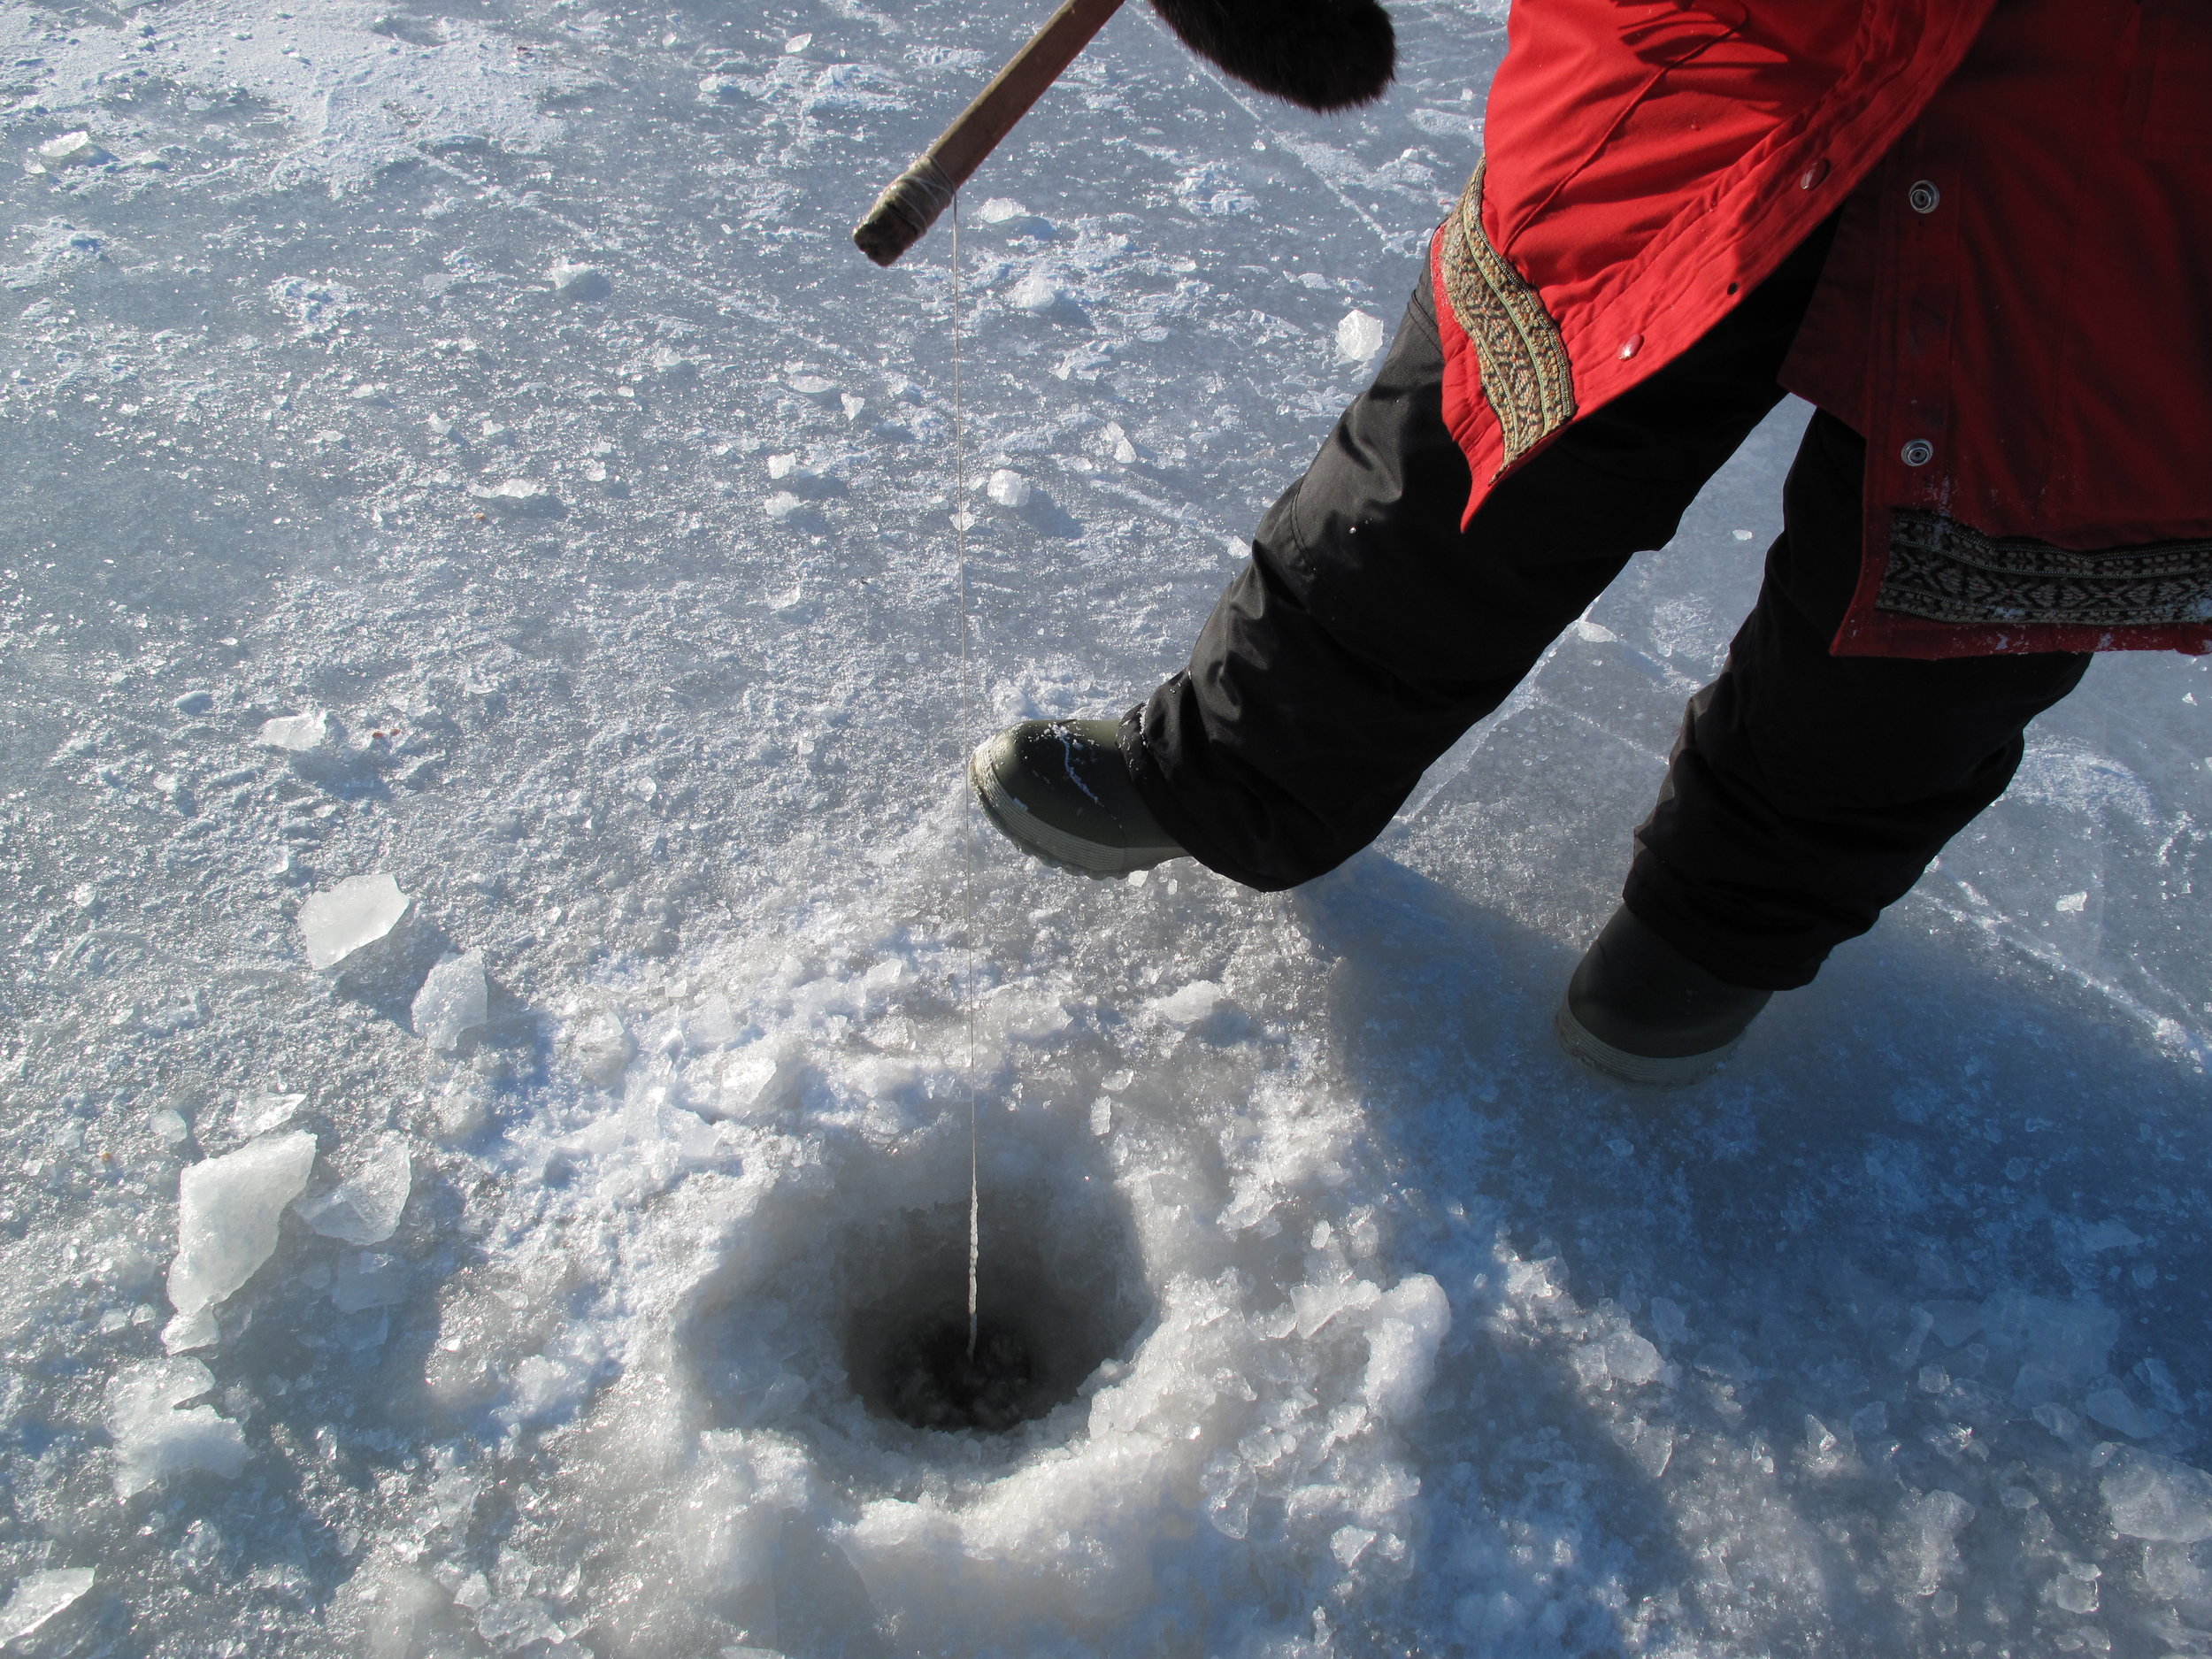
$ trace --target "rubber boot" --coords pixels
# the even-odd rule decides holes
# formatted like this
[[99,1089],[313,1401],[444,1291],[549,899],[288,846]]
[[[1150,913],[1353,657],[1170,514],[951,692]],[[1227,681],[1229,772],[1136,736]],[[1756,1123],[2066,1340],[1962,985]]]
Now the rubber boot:
[[1706,1077],[1732,1054],[1772,993],[1731,985],[1692,962],[1624,908],[1617,910],[1581,959],[1555,1018],[1555,1033],[1570,1056],[1616,1080],[1648,1087],[1679,1087]]
[[1116,719],[1025,721],[979,744],[969,758],[969,778],[977,799],[994,825],[1026,854],[1097,878],[1123,875],[1187,855],[1158,825],[1131,782],[1119,749]]

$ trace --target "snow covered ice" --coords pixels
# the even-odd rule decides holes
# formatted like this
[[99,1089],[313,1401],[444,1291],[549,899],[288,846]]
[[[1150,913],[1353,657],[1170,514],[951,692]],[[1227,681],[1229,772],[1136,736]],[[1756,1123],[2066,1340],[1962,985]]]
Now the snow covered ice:
[[[1779,999],[1720,1077],[1678,1097],[1632,1097],[1574,1071],[1550,1042],[1552,999],[1610,902],[1681,712],[1750,602],[1802,408],[1778,411],[1660,552],[1637,561],[1504,709],[1440,763],[1379,846],[1306,891],[1256,896],[1185,864],[1095,885],[1024,863],[962,811],[961,756],[1008,718],[1118,712],[1176,665],[1256,523],[1385,348],[1431,228],[1473,164],[1501,7],[1400,6],[1402,84],[1373,111],[1322,121],[1229,90],[1129,7],[988,165],[964,209],[964,500],[953,499],[947,227],[887,273],[850,249],[849,226],[1042,15],[1011,4],[319,8],[175,0],[123,10],[1,7],[9,213],[0,250],[0,910],[10,947],[0,1009],[0,1602],[33,1652],[596,1655],[2184,1654],[2212,1650],[2207,908],[2212,671],[2183,657],[2108,658],[2033,732],[2016,787],[1814,990]],[[981,1118],[982,1290],[1002,1361],[987,1399],[947,1402],[918,1358],[964,1309],[970,1079]],[[950,528],[966,509],[978,713],[963,714]]]

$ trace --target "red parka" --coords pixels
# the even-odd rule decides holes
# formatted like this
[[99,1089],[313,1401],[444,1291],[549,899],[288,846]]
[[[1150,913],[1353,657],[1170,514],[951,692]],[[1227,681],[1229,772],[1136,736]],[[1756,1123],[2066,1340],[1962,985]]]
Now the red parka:
[[1829,215],[1842,211],[1835,248],[1787,365],[1784,383],[1853,426],[1869,442],[1861,585],[1832,647],[1836,653],[1933,657],[2029,650],[2212,649],[2212,0],[1517,0],[1486,114],[1486,157],[1432,248],[1446,360],[1445,414],[1474,472],[1470,516],[1496,480],[1575,419],[1636,384],[1692,344]]

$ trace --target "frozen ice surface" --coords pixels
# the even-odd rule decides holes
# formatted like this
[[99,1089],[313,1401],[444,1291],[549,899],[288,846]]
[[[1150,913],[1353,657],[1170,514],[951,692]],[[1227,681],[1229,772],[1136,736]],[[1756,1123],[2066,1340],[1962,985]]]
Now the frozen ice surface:
[[[1723,1074],[1683,1095],[1632,1099],[1570,1068],[1546,1033],[1558,984],[1607,913],[1680,717],[1755,594],[1801,408],[1778,410],[1657,552],[1638,558],[1504,707],[1441,760],[1377,847],[1301,892],[1252,895],[1186,864],[1094,886],[1025,864],[964,813],[960,757],[1004,720],[1122,711],[1177,665],[1256,526],[1362,381],[1477,150],[1502,5],[1399,6],[1401,81],[1375,109],[1318,120],[1227,88],[1127,8],[990,161],[963,217],[961,472],[952,453],[948,225],[887,273],[853,253],[849,225],[1036,21],[1019,5],[365,8],[171,0],[157,7],[0,7],[13,156],[83,131],[99,155],[10,171],[0,254],[0,920],[10,946],[0,1027],[0,1569],[99,1564],[68,1629],[144,1653],[1031,1655],[2185,1654],[2212,1649],[2212,1365],[2206,834],[2212,815],[2212,664],[2113,657],[2033,730],[2016,786],[1816,987],[1778,999]],[[871,1409],[898,1380],[876,1336],[964,1310],[970,1091],[982,1125],[984,1287],[1027,1343],[1038,1413],[1005,1435],[929,1433]],[[193,1370],[163,1369],[162,1275],[180,1241],[179,1175],[268,1134],[316,1137],[334,1166],[228,1296],[168,1323]],[[312,971],[299,924],[366,871],[377,928],[422,917],[406,974]],[[501,1012],[445,1052],[411,1007],[434,960],[466,942],[499,964]],[[970,687],[961,685],[950,518],[968,506]]]
[[92,1588],[96,1573],[88,1567],[38,1570],[25,1573],[16,1583],[4,1607],[0,1607],[0,1647],[4,1647],[35,1635],[58,1615],[81,1600]]
[[214,1391],[214,1373],[197,1358],[164,1358],[128,1365],[109,1380],[105,1392],[105,1425],[115,1449],[114,1490],[126,1502],[140,1492],[177,1476],[204,1471],[227,1480],[237,1477],[250,1454],[241,1426],[205,1404],[188,1404]]
[[308,898],[300,909],[298,921],[311,965],[319,971],[334,967],[358,951],[388,937],[406,914],[411,902],[390,874],[379,873],[353,877]]
[[302,1130],[258,1139],[233,1152],[186,1166],[180,1177],[177,1250],[167,1274],[167,1296],[181,1318],[188,1320],[227,1299],[247,1282],[275,1250],[282,1212],[303,1189],[317,1154],[316,1136]]
[[300,1216],[317,1233],[358,1246],[384,1242],[396,1232],[412,1188],[412,1163],[406,1138],[396,1135],[385,1138],[357,1172],[323,1195],[299,1207]]
[[411,1015],[414,1031],[435,1053],[450,1053],[466,1033],[482,1026],[488,1015],[488,989],[480,951],[472,950],[447,957],[433,967],[412,1001]]

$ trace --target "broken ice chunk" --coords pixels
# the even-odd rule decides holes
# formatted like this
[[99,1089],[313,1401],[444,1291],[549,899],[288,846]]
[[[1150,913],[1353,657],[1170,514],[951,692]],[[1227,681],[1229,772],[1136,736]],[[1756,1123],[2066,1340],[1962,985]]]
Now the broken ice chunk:
[[292,716],[273,718],[264,721],[257,739],[262,745],[296,753],[310,752],[322,747],[330,740],[330,727],[327,714],[319,710],[311,710]]
[[1149,1005],[1150,1010],[1178,1025],[1191,1025],[1204,1020],[1227,1001],[1226,994],[1217,983],[1203,979],[1194,981],[1171,995],[1153,1000]]
[[697,1051],[726,1048],[736,1041],[742,1028],[726,995],[712,993],[700,1001],[684,1020],[684,1041],[687,1048]]
[[704,1115],[718,1118],[753,1118],[774,1114],[788,1104],[799,1081],[800,1067],[789,1051],[780,1042],[762,1040],[737,1051],[723,1066],[719,1092]]
[[979,211],[978,217],[983,223],[995,225],[1026,217],[1029,211],[1020,202],[1010,198],[996,197],[987,200]]
[[200,1471],[234,1479],[242,1468],[248,1453],[240,1427],[205,1404],[179,1409],[213,1390],[214,1379],[207,1367],[197,1360],[166,1358],[134,1365],[109,1381],[105,1393],[105,1418],[119,1459],[114,1479],[119,1498],[125,1500],[174,1474]]
[[81,129],[69,132],[46,141],[37,147],[37,155],[42,161],[51,165],[89,165],[105,155],[99,145],[93,141],[88,132]]
[[167,1275],[168,1297],[182,1317],[210,1310],[241,1287],[275,1250],[281,1212],[303,1189],[317,1153],[316,1137],[302,1130],[261,1139],[223,1156],[205,1160],[185,1169],[180,1178],[179,1249]]
[[254,1140],[289,1123],[306,1097],[304,1093],[264,1093],[240,1098],[232,1113],[232,1131],[242,1140]]
[[578,264],[561,259],[549,269],[548,277],[555,295],[563,300],[579,303],[604,299],[611,293],[611,282],[600,267],[588,264]]
[[787,518],[803,509],[806,504],[801,497],[788,490],[777,491],[764,501],[763,507],[767,517],[772,520],[780,521]]
[[1033,495],[1033,488],[1028,480],[1011,469],[1001,468],[991,473],[987,487],[987,496],[996,504],[1018,511],[1029,503]]
[[2127,1448],[2119,1449],[2100,1486],[2116,1532],[2124,1535],[2159,1542],[2193,1544],[2212,1537],[2212,1475],[2172,1458]]
[[1335,337],[1340,359],[1355,365],[1365,365],[1381,349],[1385,335],[1385,325],[1380,319],[1363,311],[1354,310],[1339,321]]
[[23,1575],[4,1609],[0,1609],[0,1648],[32,1636],[88,1593],[95,1580],[94,1570],[83,1568],[42,1570]]
[[553,491],[541,480],[514,477],[490,487],[471,486],[469,495],[491,511],[512,517],[556,517],[561,514],[561,503]]
[[389,1135],[357,1173],[328,1193],[298,1208],[301,1217],[318,1233],[358,1246],[382,1242],[395,1233],[411,1190],[411,1158],[405,1139]]
[[457,1047],[464,1034],[486,1024],[489,998],[480,951],[472,950],[445,958],[432,968],[412,1002],[411,1013],[413,1028],[434,1053],[450,1053]]
[[2135,1440],[2147,1439],[2163,1432],[2171,1423],[2163,1412],[2140,1406],[2117,1386],[2090,1392],[2083,1405],[2084,1411],[2092,1420]]
[[364,1250],[341,1259],[333,1273],[329,1294],[332,1302],[342,1311],[349,1314],[402,1302],[405,1295],[404,1265],[397,1257]]
[[1032,272],[1022,277],[1010,292],[1009,300],[1013,306],[1033,314],[1042,314],[1051,311],[1061,304],[1064,297],[1063,291],[1048,273]]
[[356,952],[388,936],[405,916],[411,902],[389,874],[382,872],[352,878],[309,898],[299,911],[299,923],[311,966],[320,971],[334,967]]

